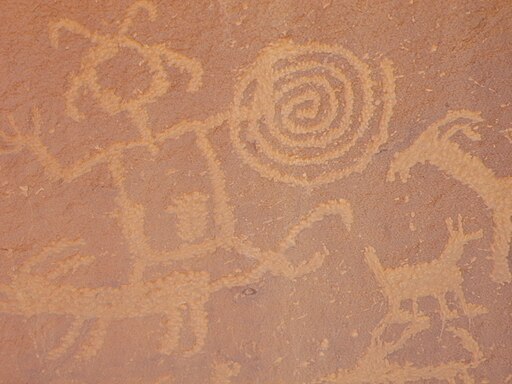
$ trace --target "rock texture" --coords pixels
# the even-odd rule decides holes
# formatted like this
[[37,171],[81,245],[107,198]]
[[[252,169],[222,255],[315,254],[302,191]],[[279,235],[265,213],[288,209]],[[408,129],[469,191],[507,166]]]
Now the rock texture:
[[0,278],[0,383],[54,384],[289,383],[512,383],[511,255],[512,221],[512,156],[511,3],[506,1],[291,1],[77,1],[3,0],[0,5]]

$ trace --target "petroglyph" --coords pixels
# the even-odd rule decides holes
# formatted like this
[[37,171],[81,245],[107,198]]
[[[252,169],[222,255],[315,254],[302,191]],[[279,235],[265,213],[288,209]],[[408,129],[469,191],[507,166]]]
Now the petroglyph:
[[353,214],[352,209],[348,201],[340,199],[326,202],[319,205],[302,218],[296,225],[290,228],[286,236],[280,241],[275,250],[264,251],[251,244],[247,239],[239,238],[233,238],[232,243],[233,249],[239,253],[256,260],[260,263],[252,270],[226,276],[223,277],[214,283],[214,286],[229,287],[243,285],[258,281],[265,273],[270,272],[272,275],[281,276],[292,280],[296,278],[313,272],[320,268],[329,252],[323,245],[322,250],[315,253],[309,259],[304,261],[297,265],[292,265],[284,254],[296,246],[296,240],[300,233],[309,228],[322,221],[327,217],[334,216],[340,219],[345,228],[350,231],[353,220]]
[[[187,79],[186,92],[195,93],[202,85],[203,70],[200,62],[173,51],[164,44],[147,45],[129,33],[139,12],[155,21],[157,8],[150,1],[137,1],[129,7],[115,34],[95,32],[68,18],[49,24],[50,43],[57,49],[64,30],[83,37],[93,45],[82,58],[79,71],[71,75],[65,98],[67,115],[78,122],[86,117],[79,107],[81,96],[90,97],[110,116],[125,112],[140,135],[133,141],[115,143],[66,166],[43,142],[41,111],[33,109],[30,130],[21,130],[12,116],[8,116],[9,129],[0,131],[1,152],[12,155],[25,150],[40,163],[49,181],[71,183],[103,164],[115,190],[115,218],[129,253],[125,256],[131,268],[127,281],[119,286],[95,288],[69,285],[67,277],[94,264],[95,256],[82,254],[83,241],[58,240],[26,260],[9,275],[10,282],[0,285],[0,313],[26,317],[53,314],[70,319],[66,333],[45,355],[52,361],[70,354],[84,360],[97,356],[113,323],[125,319],[159,316],[162,320],[161,354],[191,357],[203,351],[209,330],[207,306],[215,293],[225,289],[256,283],[267,277],[293,280],[320,270],[327,256],[340,257],[319,242],[307,253],[300,249],[300,235],[332,217],[343,223],[343,234],[350,232],[355,218],[349,201],[337,197],[317,204],[286,230],[282,240],[259,247],[237,231],[237,217],[228,192],[225,171],[209,135],[218,128],[228,129],[231,146],[246,165],[265,178],[295,186],[310,187],[328,184],[365,171],[388,137],[388,128],[396,100],[393,64],[384,58],[376,70],[343,47],[312,42],[301,44],[281,40],[263,49],[237,82],[230,107],[201,121],[183,120],[155,134],[149,123],[148,107],[173,88],[166,67],[174,67]],[[431,296],[438,301],[443,322],[460,316],[448,308],[446,295],[453,292],[464,315],[470,317],[485,313],[485,308],[466,302],[462,286],[464,278],[458,265],[468,242],[482,238],[482,231],[464,233],[461,215],[456,224],[447,218],[448,241],[440,256],[430,262],[391,268],[383,267],[374,248],[368,246],[363,254],[389,304],[388,313],[373,331],[369,347],[352,369],[339,370],[316,383],[401,383],[429,380],[474,383],[471,371],[484,359],[477,342],[466,329],[450,325],[446,328],[472,356],[471,362],[451,361],[429,366],[395,363],[390,356],[430,326],[430,320],[418,311],[418,299]],[[512,281],[507,259],[512,232],[512,177],[499,178],[479,159],[465,152],[450,138],[459,131],[474,141],[480,138],[470,127],[482,120],[477,113],[456,110],[432,125],[406,150],[394,156],[387,179],[393,181],[397,172],[404,182],[416,163],[430,163],[474,190],[492,211],[494,225],[492,278],[497,282]],[[172,248],[157,249],[146,230],[146,206],[130,193],[128,151],[135,149],[147,151],[153,161],[168,141],[182,139],[185,135],[205,165],[203,176],[211,190],[194,190],[171,197],[161,211],[173,219],[178,236],[183,242]],[[125,51],[134,51],[147,66],[152,80],[145,90],[126,99],[100,84],[99,66]],[[250,267],[213,278],[209,271],[177,268],[181,261],[211,256],[220,250],[254,262]],[[241,370],[239,363],[216,363],[210,374],[211,383],[228,384]],[[396,341],[382,341],[385,329],[396,323],[406,326]],[[147,279],[148,268],[161,267],[159,278]],[[412,315],[400,307],[405,300],[412,300]],[[291,261],[296,254],[305,260],[297,263]]]
[[[81,90],[86,89],[109,115],[113,115],[123,112],[127,112],[143,139],[149,143],[153,143],[154,137],[148,123],[147,105],[154,102],[169,91],[171,84],[166,71],[167,64],[190,76],[187,92],[195,92],[202,84],[202,67],[198,61],[187,57],[169,49],[165,44],[148,45],[135,40],[129,33],[134,18],[138,12],[143,11],[147,14],[150,20],[155,20],[157,13],[154,4],[149,1],[142,0],[134,3],[128,8],[125,18],[121,21],[117,34],[109,35],[91,31],[82,25],[72,20],[64,19],[50,24],[50,41],[56,49],[59,44],[59,35],[63,29],[81,36],[89,40],[94,45],[82,59],[80,71],[72,77],[70,86],[65,95],[67,112],[71,118],[78,121],[84,118],[77,105]],[[98,69],[99,65],[118,55],[122,49],[134,50],[149,68],[149,72],[152,76],[151,84],[137,95],[128,100],[124,100],[111,89],[103,88],[98,79]]]
[[382,79],[378,82],[374,79],[369,66],[345,48],[315,43],[299,45],[286,41],[279,41],[262,50],[256,60],[247,70],[236,86],[234,104],[231,116],[231,137],[234,147],[245,163],[262,175],[270,179],[301,186],[325,184],[365,170],[373,156],[388,139],[388,126],[395,100],[393,69],[390,60],[383,60],[380,67]]
[[459,214],[456,226],[450,217],[446,220],[449,236],[447,244],[439,257],[427,263],[422,263],[414,265],[406,265],[395,268],[384,268],[381,264],[373,247],[366,247],[365,252],[365,260],[381,286],[388,301],[393,318],[399,318],[403,315],[400,308],[402,301],[412,300],[414,317],[418,315],[418,298],[432,296],[438,301],[443,319],[448,319],[458,316],[449,310],[446,299],[446,294],[453,292],[458,300],[464,314],[468,316],[474,316],[485,312],[484,308],[466,302],[462,286],[463,276],[457,264],[463,255],[464,246],[471,241],[482,238],[482,230],[471,233],[465,233],[462,226],[462,219]]
[[108,328],[112,322],[123,319],[156,315],[162,316],[166,333],[162,339],[161,352],[169,355],[178,349],[183,325],[183,310],[187,308],[189,319],[188,323],[195,337],[195,344],[188,350],[181,352],[185,358],[201,351],[208,331],[208,318],[204,307],[212,294],[222,289],[256,282],[266,274],[292,279],[314,272],[321,266],[328,251],[324,249],[312,256],[310,260],[294,267],[283,254],[295,245],[295,239],[304,230],[332,215],[339,216],[349,230],[352,220],[352,212],[348,203],[341,200],[323,204],[314,209],[291,229],[275,251],[262,251],[243,239],[231,239],[233,249],[258,261],[258,266],[251,270],[210,281],[210,274],[205,271],[171,271],[164,276],[153,280],[134,279],[120,287],[81,288],[56,282],[57,277],[70,273],[79,267],[89,265],[95,258],[73,254],[60,262],[54,270],[42,275],[34,272],[34,267],[44,263],[48,257],[76,247],[83,243],[63,240],[50,245],[24,263],[12,277],[11,284],[0,286],[0,292],[6,296],[0,303],[0,313],[16,314],[28,317],[48,313],[73,317],[71,325],[59,345],[49,352],[48,358],[57,359],[69,351],[76,343],[86,321],[94,320],[94,325],[89,332],[88,340],[81,344],[77,357],[88,359],[95,356],[101,348]]
[[231,378],[235,377],[239,374],[241,367],[239,363],[234,362],[230,361],[231,362],[215,362],[213,366],[210,382],[212,384],[231,384],[232,381]]
[[183,271],[173,271],[158,279],[127,284],[117,287],[85,288],[59,283],[55,278],[66,273],[70,273],[70,269],[89,263],[93,260],[90,256],[84,257],[77,254],[71,257],[80,261],[71,266],[66,261],[58,263],[58,273],[36,273],[33,269],[45,261],[48,256],[74,249],[81,243],[62,240],[48,246],[41,252],[25,262],[17,272],[12,274],[12,280],[9,285],[0,287],[1,292],[5,295],[0,307],[0,312],[30,317],[47,313],[72,317],[72,322],[61,342],[48,355],[48,359],[58,359],[74,346],[86,322],[92,320],[94,324],[88,335],[88,339],[80,345],[77,357],[88,358],[95,356],[101,347],[108,328],[114,321],[129,318],[159,315],[163,318],[166,331],[161,341],[161,352],[169,354],[177,349],[183,322],[182,310],[186,308],[189,312],[190,319],[189,324],[195,337],[195,343],[190,350],[184,352],[185,356],[197,353],[203,346],[207,331],[207,315],[203,306],[210,296],[209,277],[207,272]]
[[[232,361],[214,361],[209,368],[210,368],[210,376],[207,382],[211,384],[231,384],[233,378],[239,374],[241,367],[239,363]],[[162,375],[157,378],[150,380],[135,379],[133,380],[124,381],[125,384],[176,384],[178,381],[174,379],[174,375]],[[73,384],[86,384],[82,381],[71,379],[66,379],[66,381],[59,380],[50,382],[53,384],[60,384],[64,383]]]
[[447,330],[455,336],[460,342],[462,347],[473,355],[470,363],[463,361],[451,361],[436,365],[418,366],[408,363],[402,365],[395,362],[390,361],[390,356],[401,349],[415,336],[429,328],[430,320],[426,317],[417,317],[406,327],[397,340],[386,342],[381,339],[387,326],[386,318],[373,332],[370,344],[367,350],[358,360],[355,367],[350,369],[341,369],[316,381],[315,384],[337,383],[342,384],[403,384],[431,380],[445,380],[450,383],[455,383],[461,380],[465,383],[475,383],[470,370],[477,367],[483,360],[483,355],[476,341],[466,329],[451,326]]
[[508,262],[508,258],[512,236],[512,177],[497,177],[492,169],[488,168],[479,158],[463,151],[457,143],[450,139],[457,133],[461,132],[472,140],[480,140],[480,135],[471,128],[483,120],[478,113],[464,110],[450,112],[442,119],[430,125],[409,148],[395,155],[387,176],[389,181],[394,181],[397,173],[404,183],[410,178],[410,170],[417,164],[431,164],[476,192],[492,212],[494,226],[493,241],[491,246],[493,265],[491,277],[497,283],[512,282],[512,276]]

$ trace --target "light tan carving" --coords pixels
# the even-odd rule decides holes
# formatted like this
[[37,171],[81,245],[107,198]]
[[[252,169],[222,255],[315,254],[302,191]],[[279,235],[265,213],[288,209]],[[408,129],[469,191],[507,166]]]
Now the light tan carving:
[[[78,121],[84,117],[76,105],[82,89],[88,90],[99,103],[105,112],[113,115],[123,112],[127,112],[143,139],[148,143],[153,143],[154,137],[148,123],[147,105],[154,102],[169,91],[171,86],[165,66],[170,65],[190,76],[187,91],[194,92],[201,86],[202,78],[202,67],[198,61],[187,57],[169,49],[165,44],[147,45],[136,40],[128,34],[134,18],[138,12],[145,11],[152,21],[156,18],[156,9],[153,3],[145,0],[134,2],[128,9],[126,16],[121,22],[117,34],[109,35],[91,31],[82,25],[72,20],[64,19],[50,24],[50,41],[54,47],[58,48],[61,29],[80,35],[89,40],[93,45],[82,60],[80,71],[73,76],[70,87],[66,93],[66,108],[69,116]],[[97,68],[102,63],[116,56],[122,48],[135,51],[149,67],[149,72],[152,76],[151,84],[144,91],[128,100],[124,100],[111,89],[102,88],[98,80]]]
[[345,48],[315,43],[300,45],[287,41],[279,41],[262,50],[256,60],[247,70],[236,86],[234,105],[230,117],[232,142],[237,152],[245,163],[262,175],[273,180],[303,186],[326,184],[345,177],[353,173],[364,171],[379,148],[388,138],[388,126],[395,101],[393,69],[390,60],[383,60],[380,67],[382,78],[379,83],[374,79],[369,66]]
[[469,332],[462,328],[452,327],[446,329],[458,338],[463,348],[472,354],[472,362],[458,361],[452,361],[436,365],[424,366],[417,366],[407,363],[403,365],[390,361],[390,356],[404,347],[407,342],[424,330],[428,329],[430,322],[427,317],[417,317],[406,327],[397,340],[386,342],[381,339],[387,324],[386,319],[374,330],[369,347],[359,359],[354,368],[348,369],[341,369],[314,382],[316,384],[338,383],[343,384],[402,384],[420,382],[427,380],[444,380],[450,383],[455,383],[462,379],[464,383],[475,383],[470,371],[481,363],[483,356],[478,345]]
[[[88,256],[72,255],[60,262],[54,270],[41,275],[34,272],[33,268],[44,263],[47,257],[82,245],[81,241],[74,242],[63,240],[50,245],[41,252],[25,262],[13,276],[11,284],[0,286],[0,291],[6,298],[0,305],[0,312],[25,316],[33,316],[47,313],[70,316],[74,319],[59,345],[49,352],[48,358],[56,359],[62,356],[75,344],[86,321],[91,320],[95,321],[86,341],[82,343],[77,357],[87,359],[95,356],[102,345],[108,326],[114,321],[126,318],[162,315],[166,332],[162,340],[161,353],[170,354],[178,349],[183,323],[182,310],[186,308],[190,319],[188,323],[195,337],[195,346],[181,353],[185,357],[198,353],[203,347],[208,330],[208,318],[204,306],[212,294],[222,289],[256,282],[266,274],[293,279],[315,271],[321,266],[328,252],[325,248],[312,256],[310,260],[296,266],[287,261],[284,252],[295,246],[295,240],[300,233],[330,215],[338,215],[349,229],[352,221],[352,212],[348,203],[342,200],[321,204],[302,219],[297,225],[292,227],[275,251],[263,251],[243,239],[234,238],[229,242],[234,250],[259,262],[254,269],[210,281],[210,275],[205,271],[172,271],[160,278],[152,280],[142,280],[143,268],[139,272],[138,278],[116,288],[80,288],[55,282],[57,277],[70,273],[80,266],[90,264],[94,259]],[[135,267],[139,267],[145,263],[135,263]]]
[[[101,347],[108,327],[114,321],[127,318],[161,315],[164,321],[166,332],[162,339],[161,352],[168,354],[177,349],[183,322],[182,310],[187,308],[191,319],[189,324],[195,336],[195,345],[183,354],[188,356],[198,352],[203,346],[207,331],[207,315],[203,306],[210,296],[209,275],[205,272],[170,272],[164,277],[148,281],[135,282],[117,287],[83,288],[58,283],[57,277],[70,272],[65,261],[58,264],[59,274],[51,273],[37,273],[32,269],[43,263],[48,256],[74,249],[81,243],[62,240],[48,246],[41,252],[25,262],[19,270],[12,275],[12,282],[7,286],[1,287],[6,299],[1,303],[0,312],[30,316],[48,313],[73,317],[71,325],[59,345],[49,352],[48,358],[53,359],[59,358],[75,344],[82,328],[87,320],[94,320],[95,324],[89,332],[88,339],[81,344],[77,357],[86,358],[94,357]],[[82,257],[81,265],[91,261],[91,257]]]
[[309,259],[297,265],[291,264],[286,257],[285,253],[296,246],[296,241],[299,234],[303,231],[322,221],[325,217],[333,216],[338,217],[349,232],[353,221],[353,215],[351,207],[348,201],[342,199],[325,202],[319,205],[302,218],[296,225],[290,228],[287,234],[279,243],[275,250],[264,251],[251,244],[247,239],[239,238],[233,238],[232,243],[233,249],[239,253],[256,260],[260,263],[252,270],[223,277],[213,283],[214,290],[220,287],[230,287],[244,285],[258,281],[265,273],[269,272],[273,275],[293,279],[313,272],[320,268],[329,252],[324,246]]
[[[152,2],[141,0],[130,6],[116,33],[112,35],[91,31],[73,20],[65,19],[49,24],[50,41],[57,49],[62,30],[87,38],[93,45],[82,59],[80,70],[72,76],[65,96],[68,115],[76,121],[85,118],[78,106],[80,93],[91,95],[107,115],[126,113],[140,134],[137,140],[116,143],[65,167],[41,140],[42,125],[39,109],[33,109],[32,131],[22,132],[12,116],[8,116],[11,133],[0,131],[4,154],[28,150],[40,163],[50,181],[71,183],[100,165],[106,165],[116,189],[116,219],[129,251],[127,257],[132,267],[128,282],[116,287],[78,287],[63,282],[63,278],[94,263],[94,257],[80,253],[82,241],[57,240],[26,261],[10,275],[11,282],[0,285],[0,312],[27,317],[50,313],[71,318],[67,333],[47,355],[50,360],[60,359],[78,344],[76,356],[85,359],[93,358],[102,347],[110,325],[121,319],[161,315],[164,331],[159,350],[165,354],[177,353],[189,358],[203,350],[209,327],[206,305],[214,294],[224,289],[258,282],[267,275],[292,280],[317,271],[331,252],[322,245],[302,263],[295,264],[286,256],[296,251],[300,234],[331,216],[338,218],[349,232],[354,220],[350,203],[342,198],[325,201],[314,207],[287,231],[284,237],[268,249],[261,248],[236,231],[236,217],[226,189],[226,178],[209,136],[215,128],[228,126],[233,147],[245,164],[264,177],[295,186],[308,187],[330,183],[364,171],[388,138],[388,128],[396,98],[392,63],[384,58],[376,76],[367,64],[345,48],[310,42],[302,45],[282,40],[265,48],[236,84],[233,102],[229,109],[201,121],[183,120],[157,134],[150,128],[147,106],[172,89],[165,65],[174,66],[189,78],[187,92],[196,92],[201,85],[202,68],[199,62],[171,50],[163,44],[146,45],[129,35],[135,16],[143,10],[153,21],[156,17],[156,9]],[[447,308],[446,293],[454,293],[464,314],[469,317],[483,313],[486,309],[466,302],[462,287],[463,277],[457,264],[467,243],[482,237],[482,232],[464,233],[460,215],[456,225],[447,218],[449,239],[441,255],[431,262],[392,268],[383,268],[372,246],[365,249],[364,256],[389,301],[389,312],[372,333],[370,345],[354,368],[338,371],[316,382],[355,383],[403,383],[422,380],[436,380],[475,382],[469,372],[484,359],[478,344],[467,330],[450,325],[446,328],[473,357],[471,362],[455,361],[424,367],[392,362],[390,355],[404,347],[407,342],[430,326],[430,320],[418,312],[417,299],[427,296],[437,298],[443,321],[458,316]],[[398,172],[404,182],[415,163],[431,163],[476,191],[493,212],[494,228],[493,252],[494,262],[493,279],[498,282],[511,281],[507,260],[512,230],[511,178],[499,178],[477,158],[464,152],[450,139],[459,130],[475,141],[480,138],[469,127],[481,120],[478,114],[458,110],[430,126],[410,148],[396,155],[388,174],[391,181]],[[144,205],[134,200],[127,185],[126,151],[134,148],[143,149],[154,155],[168,140],[178,140],[186,134],[191,136],[207,166],[204,176],[211,183],[211,194],[193,192],[176,197],[166,211],[176,219],[177,231],[184,243],[173,251],[154,249],[145,230],[146,214]],[[98,79],[98,66],[121,53],[121,48],[135,51],[148,66],[152,77],[150,87],[125,101],[111,89],[102,88]],[[207,271],[167,270],[179,261],[211,255],[220,249],[254,261],[254,267],[212,279]],[[227,384],[241,371],[238,363],[216,363],[211,372],[211,383]],[[396,323],[408,325],[396,341],[382,341],[385,328]],[[162,277],[149,280],[145,275],[148,267],[159,265],[164,269]],[[189,349],[183,345],[182,334],[186,326],[195,339]],[[403,300],[413,300],[413,316],[400,308]],[[60,261],[49,269],[47,258],[60,256]],[[81,339],[86,322],[93,322],[85,337]],[[213,221],[214,229],[208,228],[209,221]]]
[[472,140],[479,140],[480,136],[471,128],[482,120],[479,114],[465,110],[450,112],[442,119],[429,126],[409,148],[395,155],[387,176],[389,181],[394,181],[397,173],[403,182],[407,181],[410,176],[410,170],[417,164],[431,164],[476,192],[492,212],[494,226],[493,241],[491,246],[493,265],[491,277],[497,283],[512,282],[512,276],[507,259],[509,254],[512,237],[512,177],[497,177],[492,169],[488,168],[479,158],[463,151],[458,144],[450,139],[459,131]]
[[[239,363],[231,361],[214,361],[210,368],[210,377],[208,383],[213,384],[231,384],[232,380],[231,379],[239,374],[241,367]],[[126,384],[136,383],[139,384],[174,384],[178,381],[173,380],[173,376],[169,375],[163,375],[153,380],[147,381],[142,381],[139,379],[135,381],[129,380]],[[67,379],[65,382],[69,384],[85,384],[84,382],[73,379]],[[56,380],[58,382],[52,381],[52,384],[61,384],[65,381]]]
[[207,227],[208,211],[207,202],[209,198],[207,195],[199,192],[194,192],[175,199],[173,205],[167,208],[167,212],[176,214],[178,221],[178,234],[184,241],[193,242],[203,237]]
[[446,293],[453,292],[458,300],[464,314],[468,316],[474,316],[485,312],[484,308],[466,302],[462,287],[463,277],[457,264],[463,255],[464,247],[468,242],[482,238],[482,231],[471,233],[464,233],[462,225],[462,219],[459,214],[457,225],[454,225],[451,218],[446,219],[449,235],[449,239],[443,251],[439,257],[429,262],[412,265],[405,265],[392,269],[383,267],[380,262],[373,247],[366,247],[365,252],[365,259],[368,265],[375,275],[388,301],[393,318],[399,318],[403,316],[400,308],[402,301],[412,300],[414,317],[418,315],[418,299],[429,296],[434,297],[439,303],[443,320],[449,319],[458,316],[449,310],[446,300]]
[[239,373],[241,367],[239,363],[233,362],[215,362],[213,366],[210,382],[212,384],[231,384],[232,381],[231,378],[236,377]]

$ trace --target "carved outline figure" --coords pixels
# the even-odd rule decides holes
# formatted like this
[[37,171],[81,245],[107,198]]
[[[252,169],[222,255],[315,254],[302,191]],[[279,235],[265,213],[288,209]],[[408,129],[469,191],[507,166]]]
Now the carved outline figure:
[[512,282],[512,276],[507,259],[509,254],[512,238],[512,177],[497,177],[492,169],[488,168],[480,159],[462,150],[459,145],[450,139],[459,131],[472,140],[480,140],[479,134],[472,130],[472,126],[482,121],[479,114],[465,110],[449,111],[444,118],[432,124],[418,137],[414,143],[405,150],[395,155],[389,169],[387,177],[388,181],[394,181],[397,173],[403,183],[409,179],[411,170],[415,164],[431,164],[476,192],[492,212],[494,226],[493,241],[491,247],[493,266],[491,277],[496,283]]
[[[51,180],[70,182],[88,172],[98,164],[107,164],[118,189],[119,220],[123,233],[129,244],[134,262],[134,270],[129,283],[115,291],[111,288],[101,288],[92,292],[105,298],[105,303],[123,303],[122,295],[138,287],[143,290],[152,282],[142,280],[142,274],[148,265],[203,255],[220,248],[230,249],[259,261],[259,265],[251,271],[225,276],[211,283],[205,271],[170,272],[170,275],[155,281],[176,282],[183,291],[179,297],[202,297],[205,301],[199,300],[197,322],[207,314],[202,309],[210,294],[224,288],[258,281],[266,272],[292,279],[313,271],[320,267],[328,251],[317,252],[305,263],[294,267],[283,254],[294,245],[298,235],[328,215],[339,215],[349,230],[352,219],[350,205],[345,200],[335,200],[321,204],[314,209],[292,228],[275,250],[265,251],[256,247],[245,239],[234,236],[235,221],[228,203],[223,174],[219,162],[207,137],[208,132],[225,121],[240,122],[247,110],[241,101],[249,83],[243,78],[232,110],[212,117],[202,122],[184,121],[154,136],[148,126],[145,105],[168,91],[151,87],[140,97],[124,102],[111,91],[100,89],[96,76],[96,66],[118,53],[115,45],[135,50],[145,59],[158,76],[153,78],[153,86],[159,81],[167,81],[161,65],[163,58],[158,56],[164,48],[157,49],[140,44],[126,35],[137,10],[145,9],[153,19],[154,8],[150,2],[140,1],[131,6],[117,36],[104,36],[91,32],[75,22],[66,19],[50,26],[51,41],[56,47],[59,31],[63,28],[82,35],[98,45],[83,61],[81,73],[74,78],[67,96],[68,111],[76,119],[82,118],[74,103],[81,87],[91,90],[107,112],[114,114],[124,111],[128,112],[141,134],[142,140],[128,143],[117,143],[95,155],[81,160],[71,167],[64,167],[52,156],[39,138],[40,118],[36,109],[33,118],[36,134],[22,134],[10,117],[10,121],[15,133],[11,136],[0,131],[1,138],[11,145],[11,152],[25,148],[32,152],[44,167]],[[215,220],[220,229],[218,239],[210,243],[205,242],[195,249],[186,247],[173,254],[157,252],[144,244],[144,208],[131,200],[124,185],[125,169],[122,152],[133,147],[143,147],[154,153],[156,146],[168,139],[175,139],[188,132],[195,134],[197,144],[209,165],[209,174],[214,179]],[[343,178],[353,172],[362,172],[382,143],[387,140],[387,127],[394,102],[394,84],[390,62],[384,60],[382,67],[384,74],[384,108],[378,132],[373,138],[360,162],[344,170],[335,170],[317,178],[289,177],[255,162],[251,165],[263,176],[301,186],[319,185]],[[36,277],[34,286],[23,284],[34,275],[32,268],[49,254],[46,250],[21,267],[20,276],[13,278],[19,285],[22,299],[36,305],[38,291],[57,293],[62,287],[52,285],[53,280],[91,262],[92,258],[79,255],[70,258],[43,277]],[[444,378],[454,382],[459,375],[470,381],[467,364],[451,363],[435,367],[394,367],[419,378]],[[390,366],[387,356],[421,328],[413,325],[413,330],[406,330],[397,344],[392,345],[380,342],[381,326],[372,336],[372,342],[366,360]],[[311,54],[307,47],[281,42],[265,50],[247,76],[256,68],[265,68],[270,76],[273,69],[265,61],[276,59],[271,56],[280,51],[284,60],[288,49],[294,53]],[[283,110],[289,114],[293,112],[302,120],[312,119],[319,106],[314,91],[307,90],[295,105],[288,106]],[[195,91],[200,85],[201,70],[193,60],[168,52],[162,55],[192,76],[188,91]],[[297,138],[311,133],[307,126],[287,124],[287,130],[298,139],[290,143],[299,147],[315,146],[325,148],[329,135],[319,139],[302,140]],[[83,322],[79,317],[52,355],[58,357],[70,349]],[[101,345],[106,325],[113,318],[102,318],[93,330],[93,342],[85,356],[94,355]],[[335,150],[322,155],[317,159],[292,158],[277,152],[271,153],[275,161],[296,161],[305,165],[315,164],[324,159],[336,157],[339,153]],[[20,308],[16,300],[20,299],[13,287],[3,285],[0,289],[10,300],[0,304],[6,313],[16,313]],[[345,49],[318,44],[309,44],[324,54],[335,51],[359,66],[362,62]],[[188,353],[192,354],[200,351],[205,335],[205,325],[195,328],[196,344]],[[452,327],[448,329],[465,341],[464,346],[478,346],[464,330]],[[181,325],[169,331],[178,336],[168,338],[167,353],[177,347]],[[179,323],[181,319],[178,308],[171,306],[169,319]],[[60,293],[79,292],[78,297],[88,297],[85,290],[67,287]],[[366,77],[365,88],[367,99],[371,92],[372,81]],[[364,115],[370,119],[374,106],[366,103]],[[292,71],[302,72],[307,69],[307,64],[292,66]],[[386,370],[379,379],[389,383],[392,378]],[[256,91],[256,107],[262,103],[262,91]],[[246,150],[245,145],[237,142],[233,140],[240,154]],[[346,86],[350,81],[339,72],[335,72]],[[148,308],[148,313],[159,314],[159,307]],[[35,307],[21,309],[21,314],[30,313]],[[350,96],[345,99],[345,107],[351,107]],[[45,301],[46,305],[53,305],[60,310],[58,303]],[[276,71],[277,76],[286,72],[283,67]],[[249,120],[256,121],[255,115],[248,112]],[[358,68],[366,73],[366,63]],[[300,83],[291,81],[289,89]],[[339,373],[334,376],[335,381],[343,375]],[[52,252],[60,249],[58,243]],[[185,299],[181,305],[190,305]]]
[[[257,249],[248,240],[235,237],[235,220],[227,196],[223,172],[220,167],[220,163],[206,135],[224,120],[222,116],[213,118],[204,122],[182,122],[177,126],[173,126],[155,136],[155,141],[157,145],[169,139],[177,139],[187,133],[195,133],[197,145],[208,165],[208,174],[212,181],[214,209],[214,221],[218,230],[214,238],[205,240],[200,243],[186,244],[174,251],[160,251],[151,247],[146,237],[144,229],[144,207],[130,199],[124,183],[126,170],[123,161],[123,151],[137,147],[150,149],[145,141],[133,142],[125,148],[115,145],[97,154],[79,161],[69,167],[62,167],[56,158],[52,156],[37,135],[41,130],[40,112],[34,108],[32,121],[35,134],[22,134],[11,117],[10,120],[15,132],[12,136],[1,134],[10,147],[9,152],[27,149],[36,157],[51,180],[70,182],[87,173],[100,164],[107,164],[118,192],[116,199],[118,207],[117,219],[130,249],[133,264],[132,281],[139,281],[146,267],[153,264],[166,263],[202,256],[212,253],[219,248],[234,249],[251,257],[269,257],[269,253]],[[340,216],[349,229],[353,219],[350,205],[345,199],[320,204],[322,215],[329,215],[331,211]],[[282,251],[286,247],[282,245],[278,248]]]

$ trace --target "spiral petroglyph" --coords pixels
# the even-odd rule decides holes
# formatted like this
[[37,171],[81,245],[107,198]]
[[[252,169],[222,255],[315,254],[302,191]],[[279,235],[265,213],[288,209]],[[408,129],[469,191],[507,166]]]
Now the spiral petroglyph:
[[302,186],[326,184],[364,170],[380,147],[388,138],[388,126],[395,101],[392,64],[388,59],[381,62],[378,74],[374,74],[368,65],[345,48],[317,43],[301,45],[285,41],[281,41],[264,49],[257,59],[240,80],[236,89],[232,118],[231,138],[236,150],[246,164],[265,177],[287,183]]

